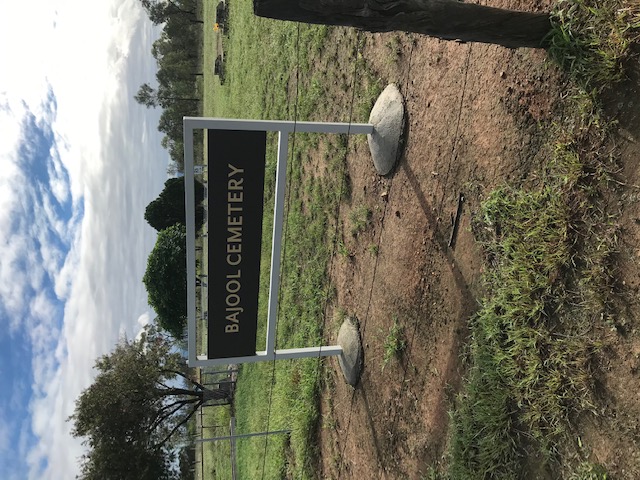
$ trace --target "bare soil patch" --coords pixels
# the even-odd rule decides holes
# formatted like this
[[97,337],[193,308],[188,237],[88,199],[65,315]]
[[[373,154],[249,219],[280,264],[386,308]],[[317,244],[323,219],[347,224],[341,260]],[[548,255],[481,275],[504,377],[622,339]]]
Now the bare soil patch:
[[[383,84],[397,83],[405,98],[408,115],[406,150],[396,169],[384,179],[375,174],[365,142],[352,141],[348,158],[351,199],[340,211],[343,248],[333,259],[330,273],[337,292],[327,318],[351,315],[359,320],[365,355],[364,370],[360,384],[354,390],[344,382],[334,359],[324,382],[319,433],[321,454],[320,478],[418,479],[444,462],[449,422],[448,411],[466,370],[463,361],[468,322],[484,292],[479,280],[484,267],[483,253],[474,238],[471,221],[483,196],[498,185],[537,181],[533,173],[542,160],[547,139],[545,125],[561,114],[559,105],[566,91],[566,80],[556,68],[546,63],[546,52],[526,49],[514,50],[483,44],[463,44],[403,34],[364,34],[364,55]],[[640,172],[638,167],[640,130],[637,75],[610,97],[610,113],[620,120],[621,132],[616,141],[623,158],[620,190],[612,193],[612,208],[621,210],[621,245],[618,261],[620,313],[616,326],[601,326],[606,347],[596,368],[600,411],[583,415],[574,434],[594,462],[603,463],[614,479],[640,478],[640,340],[637,333],[640,256]],[[385,341],[394,322],[403,326],[407,349],[384,365]],[[344,72],[350,63],[337,47],[322,67],[342,85]],[[351,212],[363,208],[371,212],[366,227],[354,236],[351,231]],[[460,194],[464,195],[463,211],[455,244],[448,246]],[[549,6],[502,1],[498,6],[535,10]],[[334,342],[339,322],[327,320],[327,342]],[[348,102],[347,90],[334,96],[341,113]]]

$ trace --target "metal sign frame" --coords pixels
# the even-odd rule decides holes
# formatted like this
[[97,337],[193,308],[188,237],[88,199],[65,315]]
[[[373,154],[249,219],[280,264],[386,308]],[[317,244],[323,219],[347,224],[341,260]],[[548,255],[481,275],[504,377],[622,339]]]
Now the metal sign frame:
[[[202,117],[183,117],[184,134],[184,170],[185,192],[187,260],[187,305],[188,361],[190,366],[198,367],[237,363],[248,363],[260,361],[342,355],[342,349],[339,345],[282,349],[275,349],[277,315],[279,298],[281,257],[289,134],[296,133],[371,134],[374,129],[372,124],[334,123],[225,119]],[[224,358],[208,358],[210,355],[198,355],[196,341],[196,267],[195,244],[194,147],[194,137],[193,132],[197,129],[236,130],[278,132],[278,140],[274,214],[267,321],[266,343],[264,351],[257,351],[255,355]]]

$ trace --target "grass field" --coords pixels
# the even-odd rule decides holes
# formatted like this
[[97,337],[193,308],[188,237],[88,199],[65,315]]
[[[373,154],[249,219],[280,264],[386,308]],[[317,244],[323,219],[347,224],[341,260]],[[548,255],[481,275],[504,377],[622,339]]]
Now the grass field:
[[[525,446],[537,462],[527,468],[545,471],[551,464],[555,470],[567,452],[564,446],[572,444],[570,420],[585,411],[594,411],[592,366],[594,355],[601,347],[594,320],[607,315],[612,284],[611,269],[613,253],[616,249],[615,217],[602,217],[601,192],[609,188],[607,174],[614,169],[610,158],[601,158],[578,147],[587,145],[578,133],[564,133],[569,143],[557,144],[541,186],[518,188],[506,186],[492,192],[482,206],[477,227],[492,267],[484,277],[488,292],[477,315],[470,321],[469,370],[467,381],[454,412],[450,472],[452,478],[478,478],[478,472],[490,472],[490,478],[518,478],[522,470]],[[575,115],[584,122],[592,119]],[[598,170],[601,174],[586,173]]]
[[[228,30],[222,35],[213,32],[215,9],[209,2],[204,5],[205,30],[204,39],[204,115],[233,118],[318,120],[346,120],[349,110],[342,111],[342,118],[333,118],[323,102],[325,94],[323,83],[313,72],[313,60],[330,36],[330,28],[305,26],[259,19],[253,15],[251,2],[230,2]],[[349,193],[343,174],[348,140],[343,136],[295,135],[290,144],[289,182],[292,187],[288,190],[277,347],[284,348],[320,345],[324,327],[324,305],[333,292],[327,282],[327,267],[334,245],[335,227],[326,221],[334,216],[338,202]],[[291,429],[291,434],[237,441],[239,478],[281,478],[285,475],[299,479],[314,478],[315,459],[314,438],[318,420],[318,391],[323,372],[322,363],[315,359],[244,365],[239,376],[235,406],[238,433]],[[259,303],[258,350],[264,349],[273,195],[275,168],[275,135],[268,144],[264,235],[262,255],[261,296]],[[228,446],[208,444],[205,448],[205,478],[231,478]],[[356,96],[354,111],[361,116],[367,114],[380,88],[371,78],[365,78],[361,93]],[[311,163],[310,152],[322,151],[319,168],[332,170],[335,175],[311,177],[301,174]],[[223,86],[213,74],[213,63],[218,50],[218,42],[223,42],[227,75]],[[229,412],[222,409],[205,409],[206,423],[228,423]],[[356,36],[354,32],[345,34],[344,42],[350,42],[356,51]],[[367,121],[365,116],[352,121]]]
[[[452,478],[518,478],[525,448],[536,453],[542,464],[557,461],[574,412],[591,408],[590,358],[601,345],[588,334],[591,311],[608,312],[609,262],[615,247],[615,219],[600,217],[599,192],[607,186],[610,158],[600,158],[595,147],[606,135],[594,98],[583,89],[617,75],[599,70],[581,73],[576,70],[595,62],[589,59],[565,66],[562,58],[581,58],[559,40],[574,41],[563,23],[552,53],[582,87],[576,90],[567,125],[559,125],[548,146],[549,161],[537,184],[497,189],[488,196],[476,221],[485,234],[482,238],[491,267],[485,277],[487,292],[479,313],[470,321],[469,372],[454,412],[448,476]],[[328,85],[316,71],[314,62],[334,34],[333,29],[262,20],[253,15],[250,1],[230,1],[228,32],[221,36],[213,31],[215,4],[204,3],[204,116],[260,119],[337,120],[324,101],[338,87]],[[287,196],[287,221],[277,347],[282,348],[315,345],[322,341],[323,329],[335,327],[324,322],[324,306],[333,293],[326,271],[338,237],[335,226],[326,220],[349,194],[342,164],[349,147],[344,137],[326,138],[297,135],[288,172],[293,186]],[[313,478],[317,453],[314,440],[318,422],[318,395],[324,367],[316,360],[245,365],[239,375],[235,407],[238,433],[291,429],[292,435],[238,441],[239,478]],[[204,456],[205,478],[231,478],[228,445],[206,444]],[[380,88],[363,65],[353,121],[362,121]],[[265,209],[261,292],[268,292],[266,272],[270,254],[271,209]],[[266,192],[272,198],[275,167],[275,144],[272,138],[268,148]],[[222,86],[212,72],[220,41],[225,53],[227,76]],[[228,424],[229,410],[206,409],[205,424]],[[267,298],[260,298],[259,349],[263,349]],[[353,61],[359,61],[356,32],[344,34],[352,46]],[[312,175],[314,168],[332,171],[333,175]]]

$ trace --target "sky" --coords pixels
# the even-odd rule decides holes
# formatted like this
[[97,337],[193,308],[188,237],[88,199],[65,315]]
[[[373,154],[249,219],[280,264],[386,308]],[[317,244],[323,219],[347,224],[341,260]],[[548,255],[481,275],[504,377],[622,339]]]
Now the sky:
[[157,125],[159,112],[140,106],[132,99],[141,83],[155,81],[156,64],[149,50],[159,31],[148,22],[138,0],[28,0],[3,3],[0,23],[0,382],[0,479],[73,479],[79,472],[78,462],[84,451],[80,441],[72,437],[69,419],[80,391],[89,386],[95,374],[93,366],[97,357],[111,351],[123,334],[132,339],[153,316],[142,281],[147,258],[155,242],[155,232],[144,222],[144,207],[159,194],[167,177],[168,154],[161,147]]

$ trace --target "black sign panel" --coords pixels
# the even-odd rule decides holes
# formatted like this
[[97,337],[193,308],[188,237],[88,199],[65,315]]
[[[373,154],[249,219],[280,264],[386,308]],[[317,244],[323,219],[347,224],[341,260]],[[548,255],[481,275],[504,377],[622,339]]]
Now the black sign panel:
[[256,355],[256,345],[262,228],[266,146],[266,131],[208,130],[209,214],[209,238],[208,253],[209,257],[208,340],[208,358],[224,358],[238,356]]

